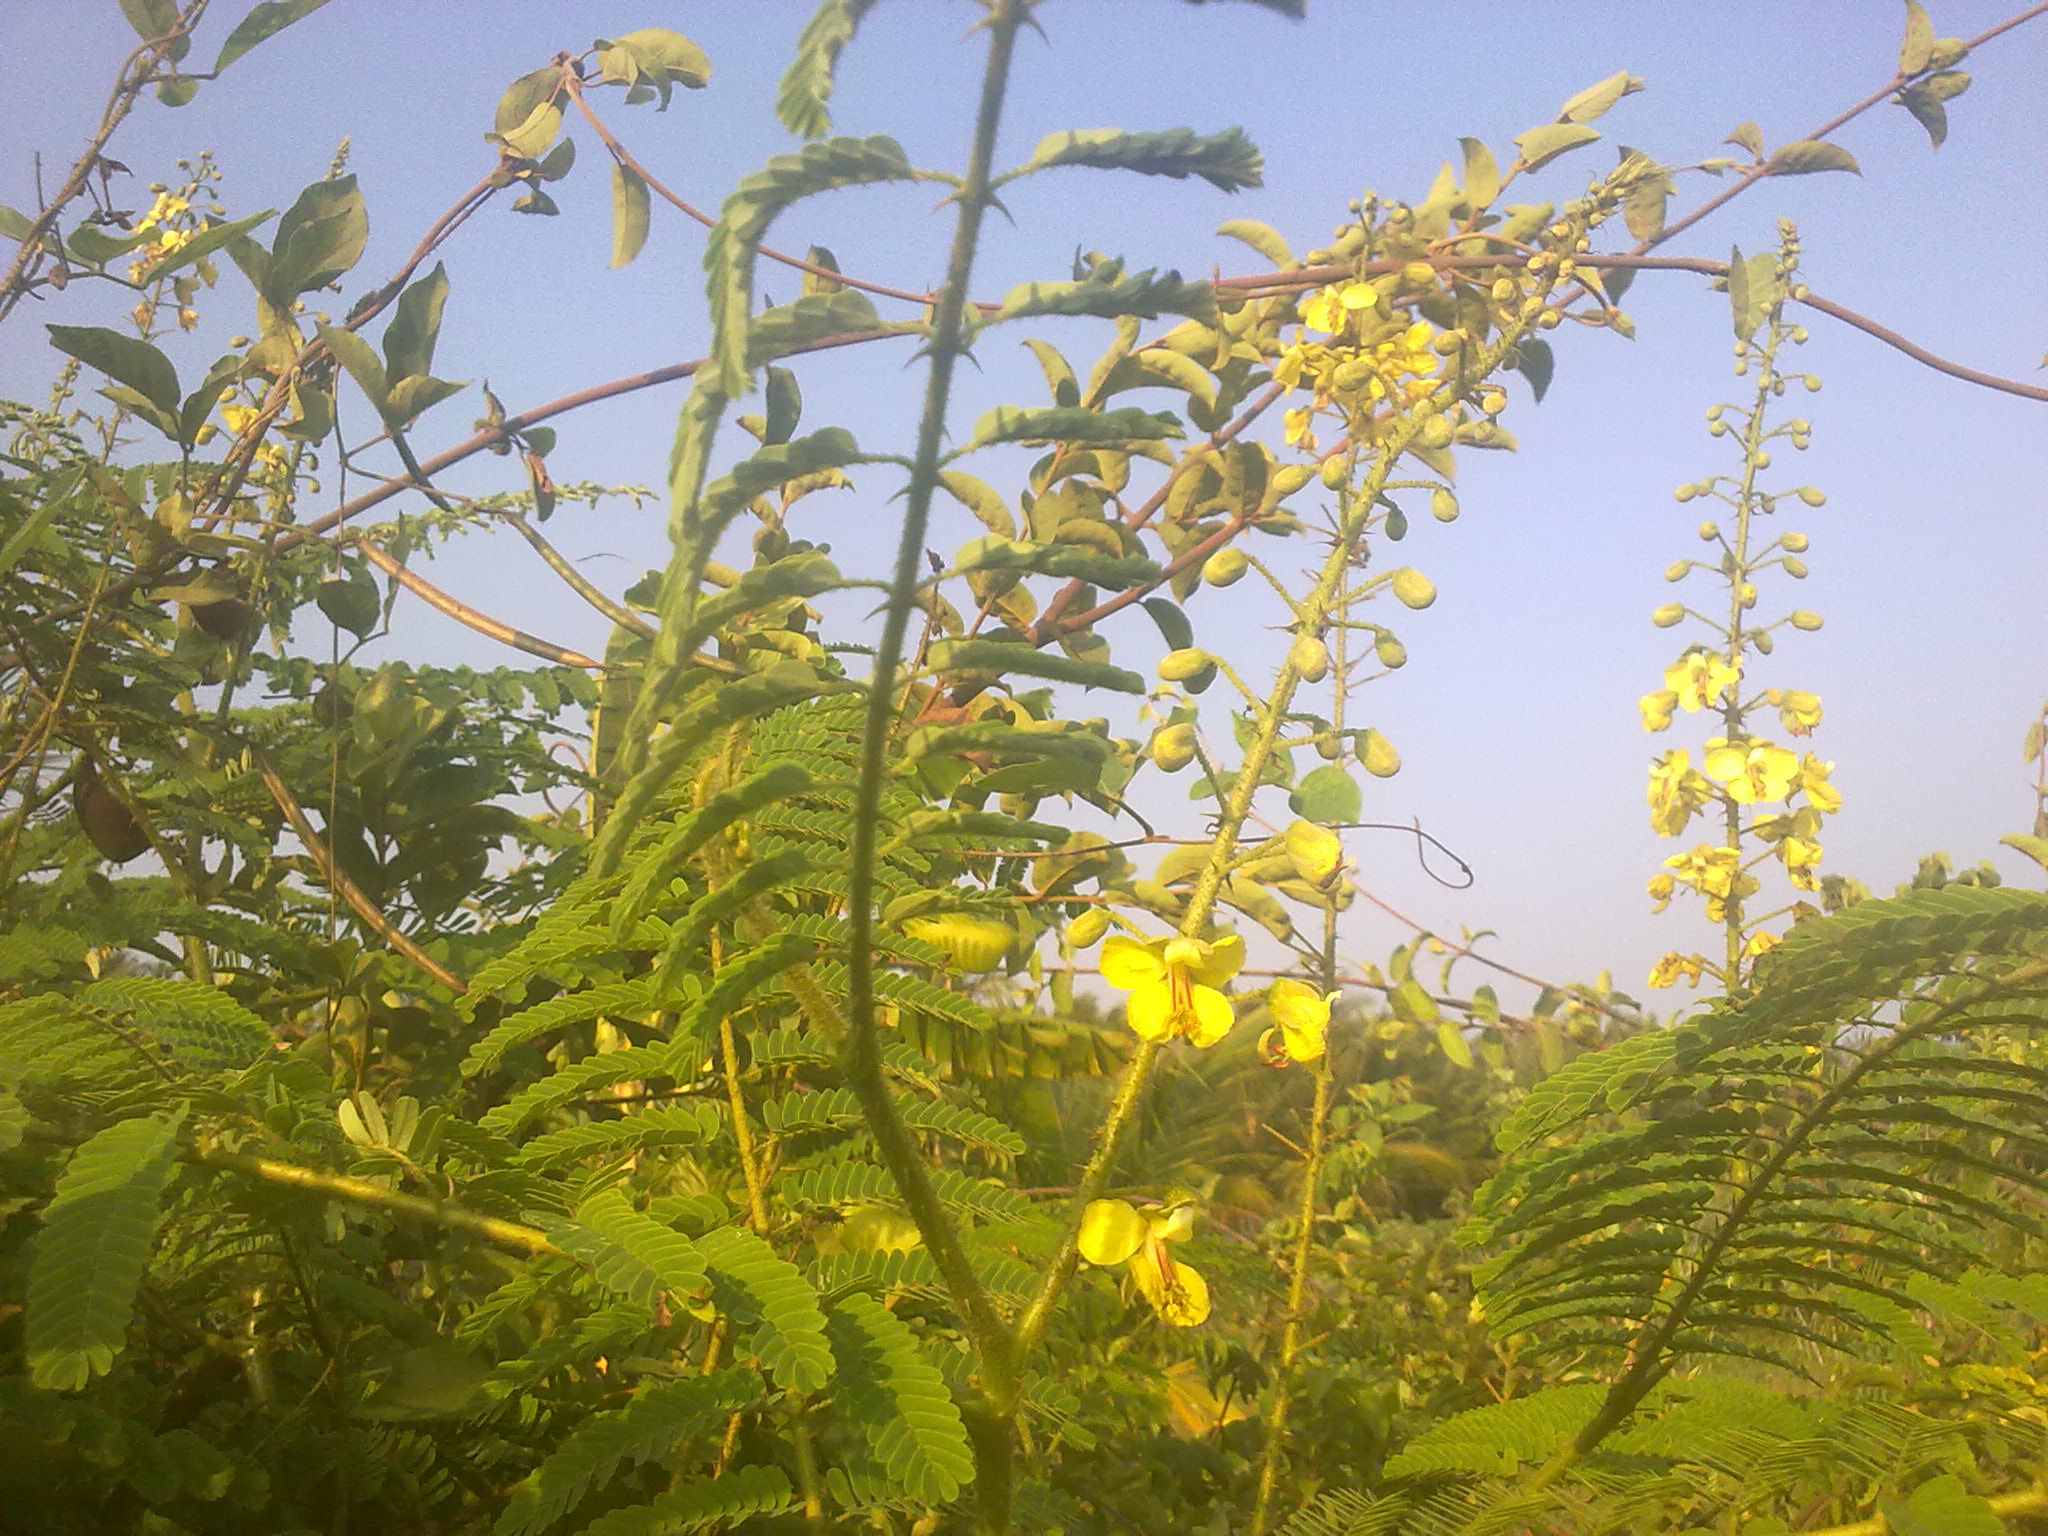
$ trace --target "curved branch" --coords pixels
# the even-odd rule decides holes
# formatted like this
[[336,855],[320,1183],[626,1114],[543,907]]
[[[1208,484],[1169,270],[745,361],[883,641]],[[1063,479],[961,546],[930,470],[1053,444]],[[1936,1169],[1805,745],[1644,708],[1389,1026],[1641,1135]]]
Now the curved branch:
[[527,633],[472,608],[421,577],[368,538],[356,538],[353,543],[376,566],[439,611],[471,629],[512,648],[560,665],[595,671],[605,670],[602,662]]

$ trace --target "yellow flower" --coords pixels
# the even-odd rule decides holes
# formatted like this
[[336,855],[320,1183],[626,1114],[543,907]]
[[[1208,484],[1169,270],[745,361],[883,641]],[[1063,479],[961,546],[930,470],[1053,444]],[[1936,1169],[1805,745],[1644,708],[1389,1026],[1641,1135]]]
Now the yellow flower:
[[1712,653],[1694,651],[1665,671],[1666,688],[1676,694],[1678,704],[1688,712],[1697,712],[1718,703],[1724,694],[1741,679],[1741,668]]
[[1776,947],[1780,941],[1780,936],[1760,930],[1751,936],[1744,948],[1744,953],[1747,958],[1754,959]]
[[1341,286],[1333,285],[1320,290],[1305,301],[1301,308],[1302,323],[1306,328],[1328,334],[1337,334],[1344,329],[1355,312],[1373,307],[1377,300],[1376,292],[1369,284],[1354,281]]
[[1101,975],[1111,986],[1130,993],[1125,1020],[1139,1037],[1157,1044],[1182,1034],[1198,1047],[1212,1046],[1227,1034],[1235,1021],[1230,1000],[1219,990],[1235,976],[1244,963],[1244,940],[1233,935],[1212,943],[1180,937],[1141,942],[1119,934],[1104,941],[1100,964]]
[[1816,872],[1824,852],[1818,841],[1793,835],[1784,839],[1779,843],[1777,851],[1784,863],[1794,887],[1807,891],[1816,891],[1820,888]]
[[1309,350],[1306,346],[1296,345],[1285,348],[1273,370],[1274,380],[1284,388],[1291,390],[1297,387],[1309,364]]
[[1727,785],[1729,796],[1742,805],[1786,798],[1800,775],[1800,759],[1787,749],[1768,743],[1712,738],[1707,742],[1703,763],[1706,775]]
[[1690,851],[1672,856],[1664,861],[1665,867],[1673,872],[1673,878],[1705,895],[1725,897],[1731,893],[1739,865],[1739,856],[1736,849],[1703,844]]
[[1268,1009],[1275,1026],[1261,1038],[1261,1052],[1270,1065],[1283,1066],[1289,1060],[1307,1065],[1321,1059],[1326,1052],[1326,1035],[1332,1006],[1339,995],[1335,990],[1326,994],[1299,980],[1284,978],[1274,981],[1268,993]]
[[1795,737],[1809,736],[1821,720],[1823,712],[1819,698],[1812,693],[1799,690],[1773,690],[1772,702],[1777,706],[1781,722],[1787,733]]
[[253,407],[230,403],[222,406],[221,411],[222,420],[228,431],[239,438],[260,413]]
[[1654,989],[1669,988],[1683,976],[1689,983],[1696,986],[1701,978],[1705,964],[1704,958],[1698,954],[1682,956],[1674,952],[1665,954],[1657,963],[1650,974],[1647,984]]
[[1666,689],[1642,696],[1638,702],[1646,730],[1653,733],[1665,731],[1671,725],[1674,711],[1679,704],[1679,696],[1675,690]]
[[1171,1257],[1166,1244],[1185,1240],[1192,1232],[1195,1213],[1193,1202],[1177,1202],[1142,1212],[1123,1200],[1098,1199],[1086,1206],[1078,1238],[1080,1254],[1091,1263],[1102,1266],[1126,1265],[1134,1285],[1166,1323],[1181,1327],[1198,1326],[1211,1313],[1208,1287],[1198,1272]]
[[158,195],[152,209],[133,227],[136,233],[146,232],[167,220],[189,210],[188,200],[165,191]]
[[1285,430],[1287,443],[1313,453],[1319,444],[1312,430],[1314,410],[1311,406],[1287,409],[1284,415]]
[[1659,913],[1666,909],[1674,893],[1675,885],[1673,877],[1667,873],[1652,877],[1648,885],[1648,892],[1654,903],[1653,911]]
[[1681,748],[1668,753],[1652,765],[1647,796],[1651,808],[1653,829],[1663,836],[1675,837],[1681,834],[1695,812],[1705,805],[1711,792],[1705,780],[1690,767],[1689,752]]
[[1830,778],[1833,763],[1820,761],[1811,752],[1805,756],[1799,771],[1799,788],[1804,791],[1808,805],[1823,815],[1835,814],[1842,805],[1840,793],[1831,785]]

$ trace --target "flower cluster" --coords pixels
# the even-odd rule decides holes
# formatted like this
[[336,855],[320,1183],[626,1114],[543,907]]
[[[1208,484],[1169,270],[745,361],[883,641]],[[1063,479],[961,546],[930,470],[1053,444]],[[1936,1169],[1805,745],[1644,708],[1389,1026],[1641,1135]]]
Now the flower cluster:
[[[1353,417],[1387,401],[1401,407],[1427,398],[1435,390],[1440,360],[1430,346],[1437,332],[1426,320],[1403,325],[1373,285],[1355,280],[1322,288],[1301,303],[1304,338],[1285,348],[1274,368],[1275,382],[1292,391],[1306,386],[1313,392],[1310,403],[1285,412],[1287,442],[1313,452],[1317,446],[1312,424],[1317,416],[1335,405]],[[1329,336],[1328,342],[1309,339],[1309,332]]]

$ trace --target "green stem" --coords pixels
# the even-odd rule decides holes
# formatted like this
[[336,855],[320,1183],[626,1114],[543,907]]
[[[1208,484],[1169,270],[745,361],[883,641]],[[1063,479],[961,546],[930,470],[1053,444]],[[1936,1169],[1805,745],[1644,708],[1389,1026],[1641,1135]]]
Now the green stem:
[[[1249,1536],[1265,1536],[1275,1495],[1291,1397],[1291,1372],[1300,1349],[1301,1326],[1307,1298],[1307,1279],[1313,1254],[1320,1171],[1325,1149],[1332,1080],[1327,1046],[1314,1065],[1314,1094],[1309,1142],[1304,1160],[1297,1232],[1274,1396]],[[1326,993],[1337,987],[1337,910],[1334,900],[1326,907],[1320,985]]]
[[[848,1027],[841,1054],[843,1067],[887,1167],[945,1282],[979,1356],[984,1386],[1001,1417],[1014,1405],[1017,1391],[1010,1331],[995,1310],[932,1186],[922,1155],[899,1116],[884,1081],[875,1000],[873,937],[877,844],[888,747],[895,725],[894,692],[900,657],[916,598],[931,503],[936,487],[952,378],[962,350],[968,288],[983,217],[993,201],[991,169],[1016,36],[1029,15],[1028,0],[991,0],[987,24],[989,44],[967,174],[957,195],[958,215],[946,276],[934,314],[928,382],[908,488],[898,554],[869,693],[852,827],[848,957]],[[979,1525],[988,1533],[1007,1530],[1011,1434],[1006,1426],[975,1438]]]

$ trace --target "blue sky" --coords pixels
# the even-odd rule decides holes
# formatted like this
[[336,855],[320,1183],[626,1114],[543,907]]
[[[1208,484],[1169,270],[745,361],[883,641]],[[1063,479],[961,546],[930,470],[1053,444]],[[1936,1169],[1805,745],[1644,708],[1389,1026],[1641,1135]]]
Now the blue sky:
[[[1397,623],[1412,660],[1353,705],[1401,749],[1405,772],[1368,785],[1368,816],[1421,820],[1475,867],[1475,885],[1455,894],[1428,881],[1399,837],[1360,838],[1352,847],[1369,889],[1439,932],[1492,927],[1500,959],[1560,981],[1608,967],[1634,987],[1660,952],[1708,941],[1697,908],[1651,917],[1642,886],[1670,851],[1647,827],[1642,773],[1669,739],[1644,737],[1634,708],[1682,643],[1649,625],[1667,563],[1699,549],[1672,487],[1731,466],[1704,410],[1737,394],[1725,300],[1694,277],[1645,277],[1626,299],[1638,339],[1561,331],[1557,382],[1540,408],[1516,385],[1517,456],[1467,455],[1457,524],[1420,519],[1398,555],[1437,581],[1439,602]],[[1904,8],[1845,0],[1723,0],[1695,5],[1474,3],[1447,10],[1315,0],[1299,25],[1250,5],[1051,0],[1020,53],[1000,160],[1023,160],[1041,134],[1068,127],[1245,129],[1266,153],[1266,186],[1228,198],[1205,186],[1072,171],[1016,186],[977,267],[977,293],[1064,273],[1076,246],[1191,272],[1257,270],[1257,257],[1210,232],[1226,218],[1264,219],[1303,250],[1324,242],[1362,190],[1418,200],[1462,133],[1507,145],[1580,88],[1625,67],[1649,82],[1599,124],[1611,140],[1681,164],[1711,155],[1736,121],[1756,119],[1773,145],[1799,137],[1889,78]],[[2033,813],[2020,737],[2048,693],[2046,407],[1939,377],[1867,337],[1816,317],[1800,363],[1827,381],[1801,408],[1816,430],[1794,473],[1830,500],[1785,522],[1812,535],[1811,580],[1766,590],[1765,604],[1821,610],[1826,630],[1787,638],[1758,680],[1820,693],[1828,715],[1813,742],[1844,794],[1826,865],[1886,891],[1936,847],[2023,880],[2034,867],[1995,846]],[[334,0],[173,111],[146,100],[111,149],[145,181],[175,179],[175,158],[216,149],[231,213],[286,205],[347,137],[370,206],[372,244],[334,311],[393,268],[436,215],[489,166],[492,105],[509,80],[609,31],[672,26],[706,48],[716,75],[661,115],[599,96],[616,131],[672,186],[704,208],[789,140],[773,120],[774,87],[810,6],[796,0],[381,3]],[[1770,246],[1779,215],[1799,221],[1812,288],[1971,366],[2036,382],[2048,331],[2039,170],[2048,157],[2048,20],[1989,44],[1940,153],[1897,107],[1879,106],[1840,135],[1865,173],[1765,182],[1668,249],[1717,258]],[[646,252],[614,273],[604,159],[590,133],[572,125],[581,155],[553,221],[487,208],[443,252],[453,282],[435,371],[489,382],[511,410],[704,351],[700,231],[657,205]],[[130,37],[113,0],[11,0],[0,12],[0,203],[34,206],[33,153],[53,183],[85,140]],[[880,5],[843,61],[834,109],[839,132],[893,134],[919,164],[959,166],[980,62],[966,3]],[[927,188],[841,194],[799,207],[770,236],[784,248],[829,244],[849,272],[917,289],[938,280],[949,230]],[[842,421],[869,450],[908,447],[920,381],[906,349],[867,348],[805,363],[806,426]],[[427,573],[496,615],[588,651],[602,645],[603,621],[566,599],[522,544],[461,544]],[[660,486],[681,395],[675,385],[563,419],[555,477]],[[614,592],[663,555],[660,505],[564,511],[549,530]],[[77,287],[20,311],[0,360],[0,394],[40,399],[50,371],[39,322],[117,323],[124,304]],[[893,485],[874,471],[813,515],[849,570],[878,569],[894,540]],[[1042,400],[1029,354],[996,335],[955,403],[956,432],[989,404]],[[1232,616],[1246,585],[1193,606],[1196,627],[1215,649],[1270,654],[1269,614]],[[495,664],[487,643],[410,605],[397,645],[414,656]],[[189,378],[250,322],[231,272],[197,336],[172,343]],[[1352,957],[1378,959],[1408,932],[1362,905],[1346,919]],[[2008,15],[2005,5],[1935,0],[1936,31],[1968,37]],[[475,391],[428,415],[414,437],[426,452],[468,433]],[[1558,162],[1537,186],[1567,198],[1610,161],[1605,144]],[[1142,616],[1109,631],[1123,662],[1147,671],[1162,646]],[[1109,332],[1074,321],[1046,333],[1085,371]],[[512,487],[508,461],[484,457],[448,479],[470,494]],[[195,53],[207,59],[244,4],[218,0]],[[962,514],[933,532],[944,550],[980,531]],[[797,283],[767,269],[761,287],[787,299]],[[1713,188],[1688,177],[1674,209]]]

